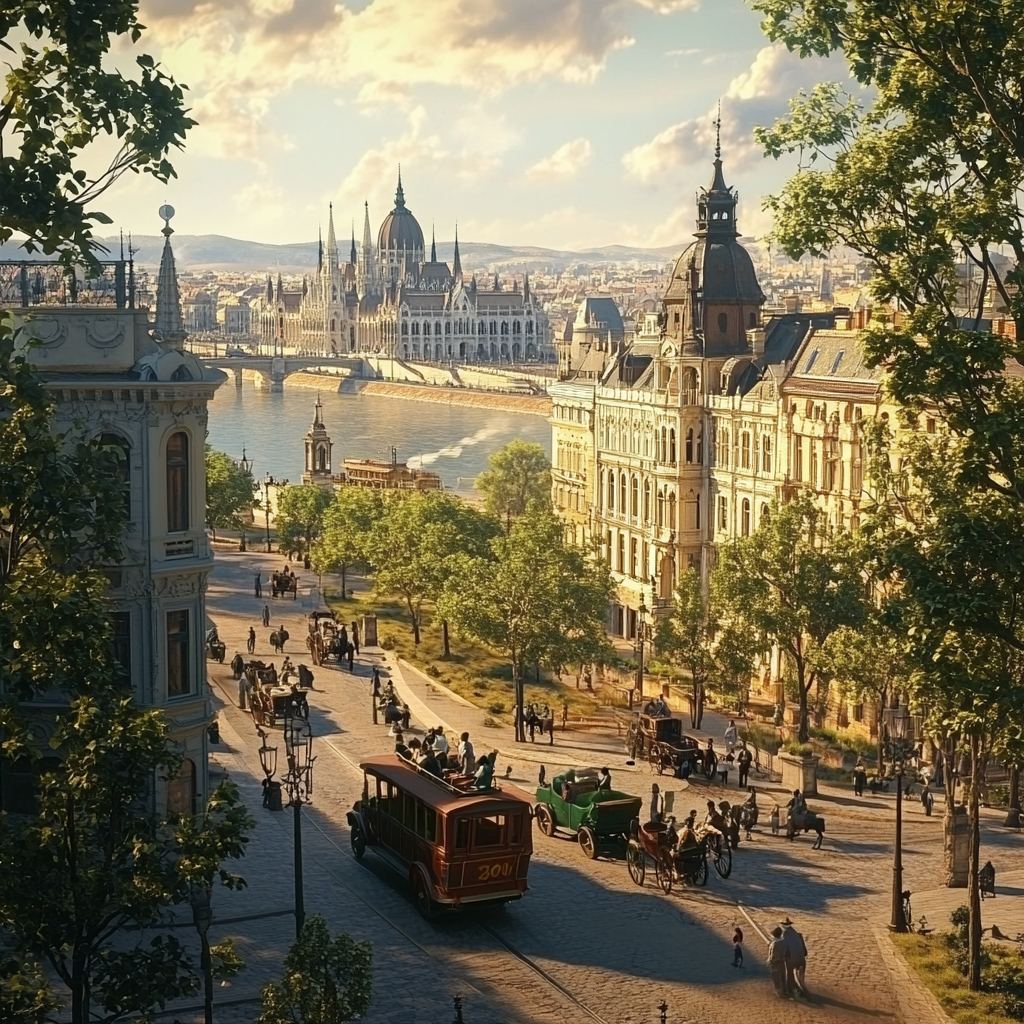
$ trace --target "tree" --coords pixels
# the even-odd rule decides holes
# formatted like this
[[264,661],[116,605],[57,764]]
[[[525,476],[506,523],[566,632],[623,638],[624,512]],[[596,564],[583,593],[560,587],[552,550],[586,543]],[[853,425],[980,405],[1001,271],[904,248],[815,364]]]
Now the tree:
[[698,573],[692,566],[681,574],[675,591],[673,614],[659,622],[656,638],[656,648],[659,653],[690,672],[692,684],[691,711],[691,727],[700,729],[706,690],[711,680],[718,680],[723,690],[731,690],[744,675],[749,678],[757,652],[751,645],[751,637],[741,625],[729,619],[724,610],[714,574],[706,590]]
[[341,573],[341,600],[347,599],[346,567],[355,563],[369,561],[369,541],[372,528],[384,512],[384,501],[380,492],[357,487],[341,487],[335,493],[333,501],[324,513],[320,535],[310,551],[313,566],[318,573]]
[[[143,1012],[198,990],[199,980],[190,956],[179,941],[160,932],[161,915],[174,906],[188,904],[193,888],[209,889],[217,880],[232,889],[243,886],[245,881],[221,868],[222,859],[242,857],[248,829],[252,824],[232,783],[220,785],[200,817],[156,822],[148,805],[153,777],[175,775],[182,759],[172,748],[165,719],[159,711],[141,711],[130,697],[113,686],[103,693],[75,697],[67,711],[57,716],[51,745],[62,757],[45,759],[28,729],[6,730],[4,755],[7,760],[34,763],[37,777],[34,807],[8,814],[0,835],[0,922],[16,943],[15,954],[29,965],[43,959],[68,992],[72,1024],[115,1021],[129,1013]],[[118,934],[128,926],[158,929],[153,939],[129,945],[118,941]]]
[[475,485],[485,496],[486,508],[504,522],[523,515],[532,502],[538,502],[549,508],[551,504],[551,466],[541,444],[515,439],[489,457],[487,470],[477,478]]
[[764,651],[775,645],[789,660],[795,674],[796,694],[800,712],[798,739],[805,743],[809,735],[809,696],[815,685],[824,686],[817,659],[829,636],[842,626],[856,626],[863,618],[861,571],[851,538],[840,530],[829,535],[823,515],[806,493],[788,504],[772,503],[767,523],[763,521],[756,532],[721,549],[716,580],[725,612],[750,631],[754,646]]
[[241,550],[245,550],[245,534],[252,522],[252,510],[256,503],[253,478],[250,470],[244,469],[226,454],[215,450],[207,443],[205,455],[206,480],[207,522],[216,536],[216,528],[233,529],[241,532]]
[[0,40],[7,52],[3,102],[0,111],[0,241],[8,241],[16,231],[24,234],[28,251],[61,252],[69,265],[75,257],[89,260],[97,245],[92,239],[93,224],[111,224],[109,217],[89,206],[126,171],[149,173],[164,183],[175,174],[167,155],[172,147],[181,147],[186,131],[196,123],[185,115],[182,89],[146,54],[137,55],[134,77],[110,66],[111,40],[137,42],[142,32],[134,0],[82,4],[64,0],[10,0],[0,16]]
[[277,533],[279,549],[283,552],[297,552],[301,556],[309,552],[318,539],[322,528],[324,515],[333,501],[332,491],[313,484],[288,486],[279,494],[275,519],[275,528]]
[[566,543],[562,523],[552,511],[534,503],[512,523],[508,533],[494,538],[488,557],[462,557],[439,603],[439,609],[459,633],[476,638],[507,657],[511,665],[517,709],[517,740],[523,741],[524,666],[546,662],[557,667],[588,659],[606,648],[605,617],[613,586],[606,563]]
[[[457,565],[456,556],[480,554],[495,528],[484,516],[456,497],[437,491],[395,496],[386,503],[383,514],[371,530],[368,548],[375,575],[375,590],[381,594],[395,594],[402,598],[409,613],[415,642],[420,643],[423,601],[437,601]],[[445,625],[445,657],[449,654]]]
[[336,1024],[361,1018],[366,1014],[372,1000],[372,947],[368,941],[356,942],[343,933],[331,938],[325,919],[319,914],[306,919],[299,937],[293,944],[284,962],[285,972],[282,983],[265,985],[261,993],[262,1010],[256,1024]]

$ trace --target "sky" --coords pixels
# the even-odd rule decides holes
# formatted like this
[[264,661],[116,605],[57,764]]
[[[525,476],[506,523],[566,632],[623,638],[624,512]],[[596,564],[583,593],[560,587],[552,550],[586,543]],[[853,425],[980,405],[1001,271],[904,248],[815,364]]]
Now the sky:
[[758,237],[771,227],[760,197],[779,188],[796,164],[763,159],[750,131],[785,113],[789,96],[820,81],[847,78],[837,60],[800,60],[761,35],[758,16],[738,0],[142,0],[140,18],[147,27],[138,45],[119,44],[114,60],[127,68],[136,52],[149,52],[182,84],[198,127],[189,131],[185,150],[172,156],[179,177],[165,186],[144,175],[127,175],[99,204],[118,227],[151,234],[160,226],[155,209],[165,201],[176,207],[175,231],[281,243],[314,239],[332,201],[338,236],[360,235],[366,200],[374,233],[393,203],[399,162],[408,205],[428,234],[472,241],[571,249],[617,244],[662,246],[683,243],[693,231],[695,189],[710,182],[717,103],[722,105],[722,147],[727,181],[740,190],[739,228]]

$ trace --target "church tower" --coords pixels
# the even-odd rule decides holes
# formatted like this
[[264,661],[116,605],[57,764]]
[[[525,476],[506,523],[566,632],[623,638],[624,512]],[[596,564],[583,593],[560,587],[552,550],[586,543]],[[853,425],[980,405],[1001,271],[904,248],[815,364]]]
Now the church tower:
[[333,476],[331,467],[332,443],[323,422],[321,401],[318,393],[313,422],[304,439],[305,454],[304,471],[302,477],[303,484],[314,484],[329,488],[333,483]]

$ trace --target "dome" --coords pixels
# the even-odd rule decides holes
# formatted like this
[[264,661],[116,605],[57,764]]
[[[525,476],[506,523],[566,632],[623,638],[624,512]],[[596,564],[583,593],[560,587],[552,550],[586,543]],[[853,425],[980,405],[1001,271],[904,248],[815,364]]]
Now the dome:
[[702,237],[688,246],[677,260],[665,299],[685,299],[689,293],[691,260],[697,279],[694,286],[702,292],[704,303],[727,302],[739,302],[760,305],[766,301],[758,282],[751,257],[745,248],[733,237]]
[[421,228],[413,214],[408,209],[405,204],[404,194],[399,173],[395,202],[395,207],[385,218],[381,225],[378,236],[378,251],[393,250],[402,250],[419,254],[417,259],[422,259],[424,248],[424,238]]

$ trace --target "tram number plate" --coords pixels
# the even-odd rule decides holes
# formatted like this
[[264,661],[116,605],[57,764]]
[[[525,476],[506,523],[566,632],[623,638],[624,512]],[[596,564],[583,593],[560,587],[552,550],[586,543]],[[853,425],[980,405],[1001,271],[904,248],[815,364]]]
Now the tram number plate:
[[497,881],[510,878],[513,871],[512,861],[506,860],[499,862],[475,864],[477,875],[476,880],[477,884]]

